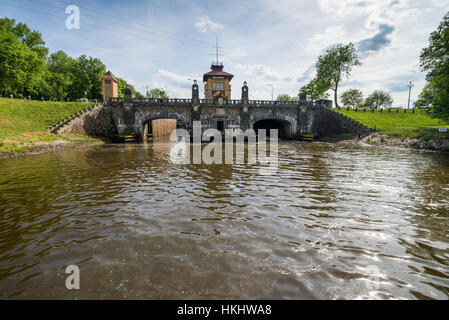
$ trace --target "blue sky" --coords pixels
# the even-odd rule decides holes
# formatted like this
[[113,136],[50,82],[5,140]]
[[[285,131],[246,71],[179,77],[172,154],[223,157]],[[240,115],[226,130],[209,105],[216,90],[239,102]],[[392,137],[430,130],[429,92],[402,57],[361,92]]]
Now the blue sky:
[[[408,93],[407,85],[410,80],[416,83],[411,96],[414,101],[424,84],[425,75],[419,69],[419,55],[422,48],[427,45],[429,34],[435,30],[449,8],[449,0],[276,0],[254,0],[250,1],[232,0],[213,1],[163,0],[94,1],[80,0],[0,0],[0,16],[14,18],[41,32],[51,51],[63,50],[74,58],[84,53],[101,59],[113,73],[129,81],[144,94],[146,86],[166,89],[172,97],[190,97],[191,77],[202,81],[202,74],[209,71],[213,56],[216,36],[218,37],[226,72],[234,73],[232,97],[239,100],[241,84],[247,80],[252,99],[271,99],[271,88],[266,84],[273,84],[275,95],[282,93],[297,94],[299,88],[314,76],[314,64],[319,54],[332,44],[354,42],[358,48],[362,66],[354,68],[352,77],[342,83],[341,92],[349,88],[360,88],[366,95],[377,89],[385,89],[392,92],[396,105],[406,105]],[[81,25],[79,30],[68,30],[65,26],[65,8],[69,5],[78,5],[81,15]]]

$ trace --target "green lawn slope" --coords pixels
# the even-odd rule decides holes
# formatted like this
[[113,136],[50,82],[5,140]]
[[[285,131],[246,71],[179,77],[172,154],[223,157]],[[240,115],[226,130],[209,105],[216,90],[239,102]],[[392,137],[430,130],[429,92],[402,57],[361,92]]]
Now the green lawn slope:
[[386,110],[381,111],[376,109],[373,113],[370,109],[365,112],[362,110],[355,111],[354,109],[347,110],[347,109],[332,109],[353,119],[373,129],[375,125],[378,132],[393,136],[398,136],[402,137],[431,139],[436,138],[449,138],[449,133],[439,133],[439,128],[449,128],[449,117],[434,115],[423,110],[416,110],[414,114],[411,110],[407,110],[407,113],[400,109],[398,113],[395,109],[390,112]]
[[62,138],[48,132],[47,128],[52,125],[56,124],[63,119],[94,104],[95,103],[65,102],[27,101],[19,99],[0,98],[0,152],[14,152],[23,151],[40,142],[51,142]]

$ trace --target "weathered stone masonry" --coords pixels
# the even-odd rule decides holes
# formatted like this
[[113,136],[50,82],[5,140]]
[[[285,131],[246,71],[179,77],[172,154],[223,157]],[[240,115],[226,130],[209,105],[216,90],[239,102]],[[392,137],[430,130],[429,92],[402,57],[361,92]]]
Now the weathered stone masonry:
[[136,99],[132,97],[130,91],[125,92],[125,98],[113,98],[80,119],[79,124],[73,123],[65,130],[96,136],[101,136],[112,138],[119,136],[134,135],[138,140],[142,140],[145,123],[155,119],[178,119],[178,126],[186,129],[192,134],[193,121],[201,121],[202,131],[211,128],[222,130],[230,128],[240,128],[244,130],[255,127],[259,121],[269,121],[279,123],[283,131],[281,136],[288,139],[298,139],[305,135],[312,135],[317,138],[345,134],[351,134],[355,135],[369,133],[369,129],[356,121],[340,114],[323,105],[323,101],[316,103],[307,103],[305,97],[301,96],[298,102],[265,101],[248,99],[248,88],[245,82],[242,88],[242,100],[213,100],[199,99],[198,86],[196,82],[192,87],[192,99]]

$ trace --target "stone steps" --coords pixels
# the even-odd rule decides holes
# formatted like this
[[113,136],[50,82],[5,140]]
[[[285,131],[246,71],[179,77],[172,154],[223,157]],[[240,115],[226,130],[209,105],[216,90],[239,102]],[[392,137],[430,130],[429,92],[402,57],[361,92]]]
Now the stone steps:
[[98,105],[90,106],[67,117],[61,120],[57,123],[56,124],[46,128],[51,133],[56,134],[63,128],[74,120],[84,115],[99,106],[99,103]]
[[335,111],[330,109],[327,109],[335,115],[338,119],[346,121],[361,128],[362,130],[367,132],[371,132],[371,129],[369,128],[363,124],[352,118]]

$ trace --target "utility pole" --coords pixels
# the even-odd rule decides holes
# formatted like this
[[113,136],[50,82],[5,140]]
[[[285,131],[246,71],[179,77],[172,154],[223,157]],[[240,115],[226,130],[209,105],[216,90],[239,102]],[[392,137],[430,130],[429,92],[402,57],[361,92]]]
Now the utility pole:
[[407,86],[409,89],[408,103],[408,107],[407,109],[411,108],[410,107],[410,105],[411,91],[412,87],[414,87],[414,85],[412,81],[410,81],[408,86]]
[[272,101],[274,101],[274,93],[273,95],[274,90],[274,86],[271,84],[267,84],[267,86],[271,86],[272,91],[271,92]]

